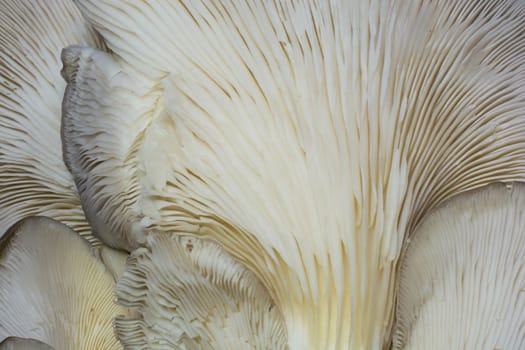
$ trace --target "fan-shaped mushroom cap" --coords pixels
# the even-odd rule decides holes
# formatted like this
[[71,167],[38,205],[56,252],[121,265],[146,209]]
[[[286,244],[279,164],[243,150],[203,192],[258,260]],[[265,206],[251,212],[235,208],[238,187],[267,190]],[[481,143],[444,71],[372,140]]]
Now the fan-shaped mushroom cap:
[[[396,264],[405,235],[429,208],[457,193],[495,181],[525,180],[525,33],[522,28],[525,9],[520,1],[386,1],[382,0],[290,1],[191,0],[161,1],[76,0],[83,14],[103,35],[121,68],[141,83],[139,91],[149,91],[146,97],[163,94],[150,109],[148,126],[127,154],[134,154],[140,172],[132,201],[106,196],[108,205],[133,208],[133,224],[150,217],[153,229],[166,232],[188,232],[211,239],[258,276],[284,314],[290,349],[380,349],[388,336],[393,315]],[[133,130],[140,111],[135,93],[99,86],[81,85],[88,93],[119,104],[83,103],[91,112],[93,129],[102,134],[115,115]],[[74,137],[92,151],[98,147],[80,132]],[[99,76],[84,70],[84,82]],[[85,177],[98,177],[85,165]],[[82,163],[83,153],[77,151],[71,155]],[[103,223],[108,227],[118,227],[111,221]]]
[[5,234],[0,244],[0,339],[10,336],[33,338],[45,342],[58,350],[81,349],[120,349],[121,347],[114,334],[112,323],[115,316],[125,314],[125,310],[114,303],[113,287],[114,283],[111,275],[93,253],[89,243],[66,226],[48,218],[40,217],[33,217],[20,221]]
[[266,289],[250,271],[227,255],[218,245],[191,237],[183,237],[172,235],[153,235],[148,238],[148,248],[140,248],[130,254],[126,270],[116,288],[119,303],[129,308],[131,316],[118,318],[116,322],[117,334],[126,349],[286,349],[286,337],[281,315],[270,298]]
[[90,228],[85,219],[73,181],[62,160],[60,133],[60,110],[65,84],[60,75],[60,53],[62,48],[75,43],[102,48],[102,43],[70,0],[1,0],[0,5],[0,231],[2,235],[14,222],[31,215],[45,215],[64,222],[82,234],[90,234]]
[[[147,85],[130,76],[109,54],[93,49],[72,46],[63,51],[62,56],[64,67],[62,74],[68,83],[63,102],[63,111],[62,132],[64,161],[74,177],[86,215],[98,237],[110,246],[131,251],[145,242],[144,229],[153,223],[152,219],[146,216],[142,208],[147,207],[147,198],[141,198],[141,175],[144,171],[136,156],[138,146],[154,112],[157,96],[148,95]],[[151,159],[157,156],[153,153],[146,156]]]
[[523,328],[525,323],[525,184],[514,184],[510,190],[500,183],[454,197],[428,215],[414,233],[414,238],[409,244],[401,266],[396,326],[394,340],[394,349],[510,349],[525,349],[525,333]]
[[0,350],[54,350],[52,347],[40,341],[33,339],[22,338],[14,337],[9,337],[0,343]]

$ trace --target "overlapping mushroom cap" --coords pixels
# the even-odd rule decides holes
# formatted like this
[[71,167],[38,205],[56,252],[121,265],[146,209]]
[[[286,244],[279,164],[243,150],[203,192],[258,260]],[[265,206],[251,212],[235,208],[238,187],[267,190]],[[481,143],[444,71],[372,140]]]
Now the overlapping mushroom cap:
[[414,234],[414,239],[409,243],[401,267],[396,325],[394,339],[394,349],[523,349],[525,345],[525,268],[525,184],[521,183],[508,188],[501,184],[497,184],[455,197],[430,213],[418,227]]
[[126,315],[126,310],[115,303],[113,278],[88,242],[65,225],[45,217],[31,217],[16,224],[5,234],[0,242],[0,339],[12,336],[36,339],[50,345],[57,350],[76,349],[122,349],[114,334],[113,320],[117,315]]

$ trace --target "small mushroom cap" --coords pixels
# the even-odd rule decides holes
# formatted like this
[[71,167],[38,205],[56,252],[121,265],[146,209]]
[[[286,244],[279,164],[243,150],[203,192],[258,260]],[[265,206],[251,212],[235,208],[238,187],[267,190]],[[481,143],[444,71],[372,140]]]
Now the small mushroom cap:
[[0,343],[0,350],[54,350],[52,347],[40,341],[33,339],[14,337],[9,337],[5,339]]
[[401,265],[396,324],[394,336],[394,349],[423,349],[427,350],[456,349],[525,349],[525,333],[523,327],[525,323],[525,184],[515,183],[509,188],[499,183],[454,197],[430,213],[415,230],[413,240],[409,243]]
[[225,253],[217,244],[193,237],[165,234],[157,235],[153,234],[148,237],[148,247],[138,249],[131,253],[125,271],[116,288],[119,303],[125,307],[130,308],[130,316],[116,318],[116,332],[125,349],[250,349],[286,349],[286,334],[279,310],[270,298],[266,289],[252,273]]
[[89,235],[91,230],[84,216],[72,177],[63,163],[60,136],[61,105],[65,84],[60,75],[61,64],[60,53],[62,48],[74,43],[96,47],[103,47],[101,40],[70,0],[1,0],[0,6],[0,236],[13,224],[24,217],[35,215],[49,216],[67,224],[81,234]]
[[118,315],[125,314],[125,310],[114,303],[114,280],[103,264],[94,254],[88,242],[65,225],[45,217],[32,217],[19,221],[4,235],[0,243],[0,339],[10,336],[33,338],[44,342],[57,349],[120,349],[121,347],[114,334],[113,325],[113,318]]

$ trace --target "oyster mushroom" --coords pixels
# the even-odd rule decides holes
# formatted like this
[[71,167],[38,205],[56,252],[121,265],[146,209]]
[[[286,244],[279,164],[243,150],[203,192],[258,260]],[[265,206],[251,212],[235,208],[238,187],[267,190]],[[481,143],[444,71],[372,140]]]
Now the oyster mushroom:
[[73,43],[101,48],[103,44],[100,38],[83,18],[73,2],[68,0],[2,0],[0,6],[0,234],[4,233],[12,224],[25,217],[33,215],[45,215],[64,222],[81,234],[89,236],[92,230],[86,221],[72,177],[64,165],[62,158],[60,131],[61,102],[66,84],[60,76],[60,51],[64,47]]
[[[71,47],[63,53],[68,89],[64,104],[65,145],[77,167],[70,167],[85,204],[94,208],[90,217],[101,211],[100,226],[108,228],[103,239],[116,247],[122,241],[126,250],[146,244],[149,232],[191,234],[213,241],[258,277],[283,315],[290,349],[380,349],[388,342],[394,307],[396,268],[404,240],[426,211],[454,195],[496,181],[525,180],[525,33],[522,28],[525,10],[520,1],[303,1],[152,1],[77,0],[84,17],[101,33],[113,53],[105,55]],[[106,149],[93,135],[108,134],[108,125],[121,125],[129,131],[118,131],[123,137]],[[104,206],[129,216],[112,215]],[[115,184],[129,190],[116,194]],[[120,167],[119,177],[113,177],[115,164]]]
[[397,322],[394,334],[394,349],[525,349],[525,333],[523,329],[525,322],[525,183],[514,183],[510,189],[502,184],[496,184],[454,197],[428,214],[415,231],[413,240],[409,243],[401,264],[397,313]]
[[113,319],[119,315],[126,315],[126,310],[114,303],[115,299],[113,289],[115,284],[113,278],[87,241],[65,225],[45,217],[30,217],[15,224],[0,240],[0,340],[12,336],[34,339],[48,344],[57,350],[76,349],[121,349],[122,347],[115,336],[113,326]]

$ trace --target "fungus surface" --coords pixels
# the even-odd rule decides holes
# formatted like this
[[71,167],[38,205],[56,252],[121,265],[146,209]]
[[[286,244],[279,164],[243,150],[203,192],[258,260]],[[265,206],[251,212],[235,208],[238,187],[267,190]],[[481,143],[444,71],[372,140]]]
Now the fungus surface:
[[91,231],[83,213],[73,179],[63,163],[60,130],[61,105],[65,84],[60,75],[61,64],[60,52],[63,47],[74,44],[103,47],[101,40],[83,18],[71,0],[21,0],[17,1],[0,1],[0,229],[1,235],[13,224],[22,218],[33,215],[49,216],[67,224],[81,234],[89,235]]
[[[128,172],[121,184],[132,189],[131,196],[114,197],[115,193],[79,188],[86,201],[119,208],[119,213],[131,214],[129,220],[103,212],[102,226],[119,228],[112,234],[126,237],[128,246],[141,245],[147,232],[188,233],[213,241],[257,276],[283,314],[290,349],[381,349],[388,340],[393,316],[396,265],[405,237],[427,211],[452,195],[496,181],[525,180],[525,33],[522,28],[525,9],[521,1],[288,1],[153,1],[76,0],[84,16],[101,33],[113,53],[110,62],[93,60],[91,69],[78,70],[67,89],[86,91],[82,96],[65,94],[65,119],[80,120],[80,111],[91,118],[89,131],[76,130],[64,144],[82,144],[86,151],[73,150],[70,156],[81,164],[74,173],[76,184],[99,180],[98,186],[113,185],[113,180],[92,169],[92,155],[100,146],[85,136],[107,133],[107,124],[121,120],[131,136],[117,146],[116,160],[131,159],[136,172]],[[115,78],[107,87],[99,74]],[[148,109],[137,101],[138,90],[144,103],[153,103]],[[124,221],[138,230],[122,230]],[[69,61],[70,48],[65,51],[66,71]],[[121,239],[106,237],[110,244]],[[111,73],[117,65],[120,76]]]
[[148,236],[148,248],[140,248],[131,253],[125,271],[116,288],[119,303],[130,310],[130,316],[116,318],[116,332],[125,348],[134,349],[276,349],[286,349],[286,335],[281,314],[271,299],[266,289],[250,271],[227,255],[217,244],[188,236],[162,234]]
[[394,335],[394,349],[525,349],[525,265],[525,184],[514,183],[510,189],[502,184],[496,184],[454,197],[427,215],[415,231],[413,240],[408,244],[401,266],[397,312],[397,323]]
[[35,339],[44,342],[57,350],[81,349],[85,350],[100,349],[109,350],[122,348],[115,336],[113,326],[113,319],[118,315],[126,315],[126,310],[114,303],[114,280],[87,241],[65,225],[44,217],[30,217],[15,224],[0,240],[0,340],[12,336]]

